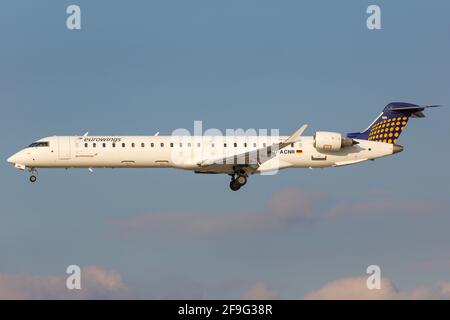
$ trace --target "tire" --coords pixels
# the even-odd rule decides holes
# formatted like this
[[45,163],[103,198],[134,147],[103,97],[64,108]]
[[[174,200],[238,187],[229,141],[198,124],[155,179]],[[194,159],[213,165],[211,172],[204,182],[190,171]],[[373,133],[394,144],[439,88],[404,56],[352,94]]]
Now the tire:
[[33,183],[37,181],[37,177],[35,175],[31,175],[29,178],[30,182]]
[[237,184],[235,180],[233,180],[229,183],[231,184],[229,185],[231,190],[234,191],[238,191],[240,189],[240,185]]

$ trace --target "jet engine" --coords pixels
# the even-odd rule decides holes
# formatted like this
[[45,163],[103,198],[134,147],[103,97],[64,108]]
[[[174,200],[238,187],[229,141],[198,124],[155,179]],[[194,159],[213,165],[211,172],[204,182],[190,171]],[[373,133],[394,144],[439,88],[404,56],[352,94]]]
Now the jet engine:
[[339,133],[333,132],[327,132],[321,131],[314,134],[314,146],[317,150],[322,151],[327,151],[331,152],[338,151],[342,148],[351,146],[358,143],[354,140],[346,137]]

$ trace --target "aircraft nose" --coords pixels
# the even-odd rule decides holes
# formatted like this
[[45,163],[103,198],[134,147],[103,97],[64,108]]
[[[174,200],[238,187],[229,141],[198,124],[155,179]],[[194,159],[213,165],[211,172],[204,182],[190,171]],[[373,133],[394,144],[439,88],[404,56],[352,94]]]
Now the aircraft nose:
[[8,163],[15,164],[17,161],[17,153],[13,155],[8,158],[7,161]]

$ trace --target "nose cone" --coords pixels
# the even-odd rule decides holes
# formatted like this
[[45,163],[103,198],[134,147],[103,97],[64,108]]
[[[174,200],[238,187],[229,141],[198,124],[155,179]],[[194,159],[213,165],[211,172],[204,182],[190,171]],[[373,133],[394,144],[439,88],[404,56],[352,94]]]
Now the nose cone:
[[403,151],[404,147],[403,149],[403,146],[395,144],[393,146],[393,154],[399,153],[399,152]]
[[13,164],[17,163],[16,162],[16,160],[17,156],[15,155],[13,155],[7,159],[7,162]]

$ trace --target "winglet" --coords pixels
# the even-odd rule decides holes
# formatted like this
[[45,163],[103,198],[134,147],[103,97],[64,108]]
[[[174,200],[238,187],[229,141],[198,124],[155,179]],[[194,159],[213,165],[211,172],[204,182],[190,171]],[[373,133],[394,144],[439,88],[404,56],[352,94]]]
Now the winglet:
[[283,142],[286,144],[294,143],[298,141],[300,136],[301,136],[308,126],[307,124],[304,124],[297,130],[286,140]]

